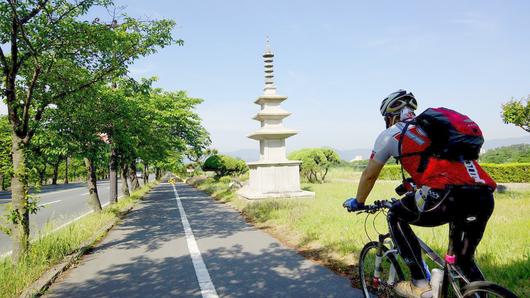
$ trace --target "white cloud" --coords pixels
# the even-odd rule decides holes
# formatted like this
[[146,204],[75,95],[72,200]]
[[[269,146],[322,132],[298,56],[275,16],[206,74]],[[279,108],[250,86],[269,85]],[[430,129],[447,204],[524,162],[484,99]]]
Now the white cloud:
[[484,15],[476,13],[466,13],[459,17],[449,20],[449,23],[454,24],[459,26],[463,26],[473,30],[481,31],[488,34],[492,34],[499,31],[499,25],[494,18]]

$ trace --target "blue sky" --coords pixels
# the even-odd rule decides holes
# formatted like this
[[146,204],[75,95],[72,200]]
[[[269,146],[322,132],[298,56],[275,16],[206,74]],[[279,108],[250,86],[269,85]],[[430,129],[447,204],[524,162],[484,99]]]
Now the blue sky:
[[212,1],[130,0],[116,2],[127,6],[126,10],[131,16],[173,19],[178,23],[173,35],[184,40],[184,47],[172,46],[138,62],[130,69],[134,77],[159,76],[158,86],[171,90],[187,90],[190,96],[204,98],[204,102],[198,110],[211,134],[214,147],[224,151],[258,147],[257,142],[246,138],[247,134],[258,128],[259,123],[250,119],[260,108],[252,102],[263,92],[263,64],[261,56],[266,35],[270,36],[275,58],[276,83],[279,93],[289,96],[283,107],[294,114],[285,120],[285,126],[302,131],[287,141],[289,150],[305,147],[329,146],[342,149],[369,148],[384,125],[378,111],[380,101],[389,93],[401,88],[412,91],[418,98],[421,110],[431,106],[445,106],[466,113],[481,126],[487,139],[509,138],[528,135],[522,129],[503,124],[500,117],[500,105],[512,97],[521,98],[530,94],[530,17],[530,2],[526,1],[270,1]]

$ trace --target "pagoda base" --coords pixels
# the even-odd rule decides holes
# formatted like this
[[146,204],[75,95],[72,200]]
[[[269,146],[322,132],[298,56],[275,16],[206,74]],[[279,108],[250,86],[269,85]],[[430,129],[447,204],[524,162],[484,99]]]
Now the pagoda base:
[[248,163],[250,174],[248,184],[238,191],[238,195],[249,200],[254,200],[278,198],[314,198],[315,194],[311,192],[300,190],[300,180],[299,171],[300,161],[278,161],[274,162],[264,161],[257,161],[259,162]]

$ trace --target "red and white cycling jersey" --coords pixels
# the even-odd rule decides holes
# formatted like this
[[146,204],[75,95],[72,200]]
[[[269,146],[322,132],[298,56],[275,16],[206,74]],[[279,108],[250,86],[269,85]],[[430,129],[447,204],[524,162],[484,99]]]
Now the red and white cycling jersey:
[[[404,156],[401,160],[404,169],[408,172],[419,187],[426,186],[436,189],[444,189],[450,185],[486,185],[494,189],[496,188],[496,183],[480,166],[477,161],[453,161],[434,158],[430,156],[427,166],[423,172],[417,172],[422,158],[418,155],[405,156],[408,154],[420,152],[429,147],[430,141],[425,132],[414,125],[409,125],[402,142],[402,150],[401,154]],[[399,157],[399,142],[405,123],[400,122],[382,132],[378,137],[375,144],[370,158],[382,164],[386,163],[391,156],[395,157]]]

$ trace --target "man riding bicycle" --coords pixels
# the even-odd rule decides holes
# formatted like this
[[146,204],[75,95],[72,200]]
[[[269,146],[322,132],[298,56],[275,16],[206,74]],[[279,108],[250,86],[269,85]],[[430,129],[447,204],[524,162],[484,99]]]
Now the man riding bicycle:
[[391,94],[383,100],[380,111],[386,123],[386,128],[377,139],[368,164],[360,179],[356,198],[347,199],[342,205],[350,212],[363,209],[365,201],[372,189],[383,167],[391,156],[400,161],[404,170],[411,176],[415,187],[391,207],[387,216],[390,231],[400,254],[410,269],[412,280],[399,282],[394,288],[397,294],[404,297],[429,297],[431,288],[428,281],[430,274],[422,259],[420,245],[409,224],[432,227],[450,223],[450,242],[448,254],[455,255],[457,264],[471,281],[485,279],[473,260],[476,248],[482,237],[488,220],[493,211],[494,205],[493,192],[497,185],[475,160],[451,160],[417,154],[419,152],[428,152],[431,141],[425,132],[412,121],[416,117],[414,111],[417,107],[417,102],[413,94],[404,90],[400,90]]

